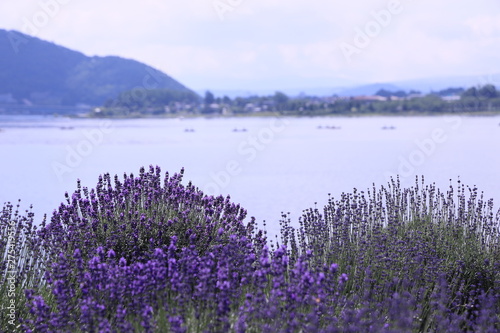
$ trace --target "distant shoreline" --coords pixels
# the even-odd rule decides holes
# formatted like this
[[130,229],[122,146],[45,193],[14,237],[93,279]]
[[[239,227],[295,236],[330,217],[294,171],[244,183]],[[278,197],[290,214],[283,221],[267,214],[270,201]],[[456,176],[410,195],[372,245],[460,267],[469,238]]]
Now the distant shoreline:
[[150,115],[140,114],[128,116],[107,116],[77,115],[70,115],[66,117],[73,118],[96,119],[197,119],[201,118],[210,119],[252,118],[266,118],[275,117],[279,118],[283,117],[292,118],[338,118],[385,117],[417,117],[421,116],[428,117],[451,116],[462,116],[475,117],[473,116],[489,117],[500,116],[500,111],[484,111],[482,112],[441,112],[443,113],[427,112],[389,113],[378,113],[374,114],[370,113],[333,114],[302,115],[290,114],[281,114],[274,112],[265,112],[238,114],[226,115],[211,115],[193,114],[171,115]]
[[439,113],[433,112],[417,112],[395,113],[360,113],[301,115],[293,114],[282,114],[275,112],[262,112],[226,115],[184,114],[150,115],[146,114],[142,114],[107,116],[96,116],[90,113],[86,114],[59,114],[55,113],[49,114],[0,114],[0,117],[10,116],[29,117],[49,117],[58,118],[81,119],[204,119],[221,119],[266,118],[327,118],[356,118],[379,117],[429,117],[452,116],[477,117],[493,117],[500,116],[500,111],[481,111],[479,112],[443,112]]

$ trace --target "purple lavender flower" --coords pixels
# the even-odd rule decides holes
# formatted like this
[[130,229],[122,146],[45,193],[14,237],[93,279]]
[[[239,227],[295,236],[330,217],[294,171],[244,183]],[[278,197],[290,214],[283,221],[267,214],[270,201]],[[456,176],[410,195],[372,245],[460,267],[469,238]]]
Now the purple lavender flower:
[[[474,187],[468,197],[463,186],[445,193],[423,184],[405,190],[395,181],[377,191],[345,193],[336,201],[331,198],[322,212],[317,208],[306,210],[296,231],[284,217],[281,244],[268,244],[263,231],[257,230],[254,218],[243,224],[246,212],[226,198],[206,196],[191,184],[181,185],[182,172],[162,180],[159,168],[150,168],[148,173],[142,168],[138,177],[126,174],[122,180],[105,175],[101,177],[95,189],[78,188],[55,212],[50,221],[34,233],[29,214],[25,220],[8,206],[0,215],[1,231],[14,220],[23,251],[33,256],[31,261],[25,258],[16,263],[22,270],[14,281],[26,291],[17,314],[24,330],[41,332],[72,331],[132,332],[137,330],[149,332],[227,331],[316,332],[499,331],[499,231],[500,213],[493,215],[492,201],[485,202]],[[0,247],[5,259],[10,244],[4,231],[0,240]],[[3,260],[0,267],[4,273],[9,263]]]

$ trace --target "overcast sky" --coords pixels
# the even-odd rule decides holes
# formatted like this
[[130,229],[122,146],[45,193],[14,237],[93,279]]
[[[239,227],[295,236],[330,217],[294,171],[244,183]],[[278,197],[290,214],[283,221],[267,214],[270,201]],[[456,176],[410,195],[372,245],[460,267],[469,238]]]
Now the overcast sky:
[[482,75],[500,72],[500,0],[402,0],[398,1],[384,0],[333,1],[319,0],[83,0],[0,0],[0,28],[17,30],[82,52],[90,56],[116,55],[144,62],[167,73],[192,89],[276,89],[337,86],[352,83],[372,83],[441,76],[470,75]]

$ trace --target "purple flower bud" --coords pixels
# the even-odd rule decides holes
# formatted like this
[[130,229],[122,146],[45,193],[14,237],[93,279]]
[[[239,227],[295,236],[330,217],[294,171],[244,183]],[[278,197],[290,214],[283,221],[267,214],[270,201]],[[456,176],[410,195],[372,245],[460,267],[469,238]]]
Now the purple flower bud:
[[114,249],[110,249],[107,254],[107,257],[111,259],[114,258],[115,258],[116,254],[115,255],[115,251],[112,250]]

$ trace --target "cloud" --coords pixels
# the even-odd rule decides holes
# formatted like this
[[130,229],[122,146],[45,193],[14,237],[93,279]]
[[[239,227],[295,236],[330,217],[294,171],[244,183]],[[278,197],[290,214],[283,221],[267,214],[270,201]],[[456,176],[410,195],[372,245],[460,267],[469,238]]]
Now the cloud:
[[[223,21],[214,8],[214,0],[146,0],[141,2],[126,0],[31,0],[27,1],[3,0],[0,20],[5,28],[22,30],[26,19],[31,20],[49,4],[59,3],[59,9],[38,32],[39,37],[83,52],[89,55],[117,55],[145,62],[170,74],[182,82],[206,87],[210,82],[233,87],[238,82],[276,82],[289,86],[291,77],[298,81],[312,82],[315,77],[321,82],[335,81],[338,77],[369,82],[455,74],[460,75],[495,71],[500,38],[500,3],[494,0],[461,1],[363,0],[352,2],[327,2],[323,0],[300,1],[294,0],[220,0],[232,6],[232,10],[225,12]],[[353,55],[352,62],[347,62],[339,47],[341,43],[353,44],[356,34],[377,22],[376,15],[387,9],[398,2],[402,9],[400,13],[391,16],[389,24],[381,26],[380,32],[370,39],[369,45]]]
[[495,15],[485,15],[473,17],[465,21],[466,25],[480,38],[493,38],[498,39],[500,36],[500,14]]

